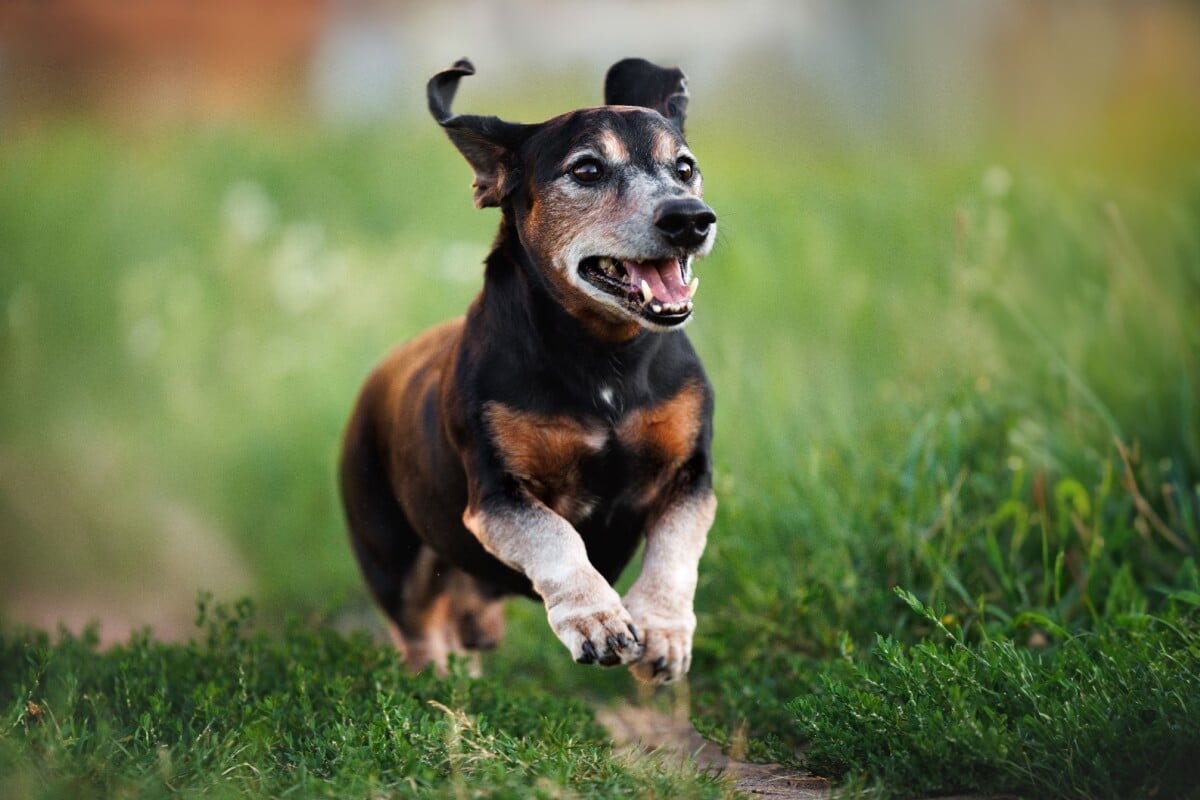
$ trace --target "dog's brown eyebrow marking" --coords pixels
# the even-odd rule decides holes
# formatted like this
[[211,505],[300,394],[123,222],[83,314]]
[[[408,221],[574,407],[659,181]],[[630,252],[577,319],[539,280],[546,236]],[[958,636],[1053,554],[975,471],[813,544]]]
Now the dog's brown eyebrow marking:
[[605,129],[599,134],[597,141],[599,148],[606,159],[613,162],[628,162],[630,158],[630,153],[623,139],[610,129]]
[[680,145],[679,141],[668,132],[660,130],[655,133],[653,152],[655,161],[659,163],[664,163],[673,162],[679,153]]
[[591,143],[579,146],[570,151],[563,161],[562,166],[565,169],[584,157],[598,157],[606,162],[621,164],[630,161],[630,152],[627,145],[618,134],[607,128],[599,132]]

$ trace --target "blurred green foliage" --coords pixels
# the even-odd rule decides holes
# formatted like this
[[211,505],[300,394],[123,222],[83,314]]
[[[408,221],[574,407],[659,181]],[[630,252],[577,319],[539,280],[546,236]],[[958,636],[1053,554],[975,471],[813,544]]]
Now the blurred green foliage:
[[[728,740],[748,722],[751,754],[786,758],[814,729],[799,725],[786,703],[820,690],[822,670],[847,658],[894,665],[902,651],[874,648],[877,635],[902,648],[941,635],[925,616],[909,614],[892,592],[899,585],[955,622],[966,647],[1052,648],[1166,608],[1169,596],[1192,590],[1200,538],[1200,368],[1200,158],[1183,147],[1171,173],[1144,173],[1080,155],[1053,160],[997,149],[988,157],[941,162],[882,151],[815,153],[771,134],[697,127],[691,138],[721,223],[717,249],[702,265],[696,320],[689,330],[717,388],[716,450],[719,514],[702,567],[693,702],[706,733]],[[4,140],[0,150],[0,555],[6,574],[0,604],[33,592],[159,587],[185,602],[236,565],[270,621],[294,611],[322,620],[366,605],[346,543],[332,479],[339,432],[361,379],[390,345],[463,310],[477,289],[496,216],[471,210],[467,168],[431,125],[410,128],[180,130],[151,139],[67,125]],[[629,692],[628,676],[581,669],[565,658],[534,603],[513,602],[510,639],[484,666],[512,692],[567,691],[602,697]],[[183,566],[170,559],[182,518],[194,534]],[[851,714],[830,714],[827,731],[855,736]]]

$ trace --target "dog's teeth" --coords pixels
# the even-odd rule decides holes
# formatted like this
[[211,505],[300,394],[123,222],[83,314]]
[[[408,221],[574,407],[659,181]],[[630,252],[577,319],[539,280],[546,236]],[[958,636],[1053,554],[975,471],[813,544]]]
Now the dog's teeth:
[[694,305],[692,301],[688,300],[684,306],[684,310],[689,312],[693,310]]
[[688,285],[689,297],[694,296],[698,288],[699,282],[699,276],[694,276],[691,280]]
[[645,279],[641,279],[641,292],[644,303],[650,303],[653,299],[653,294],[648,283]]
[[662,313],[663,309],[662,304],[654,303],[650,305],[652,311],[657,314]]

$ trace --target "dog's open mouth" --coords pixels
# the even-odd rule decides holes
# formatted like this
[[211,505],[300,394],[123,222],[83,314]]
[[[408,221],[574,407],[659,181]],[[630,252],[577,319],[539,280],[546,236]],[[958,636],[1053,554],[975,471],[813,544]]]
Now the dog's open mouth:
[[693,307],[693,299],[699,280],[689,274],[691,257],[636,260],[631,260],[600,256],[584,258],[579,267],[579,274],[591,284],[616,298],[629,310],[657,324],[669,326],[681,323],[690,317]]

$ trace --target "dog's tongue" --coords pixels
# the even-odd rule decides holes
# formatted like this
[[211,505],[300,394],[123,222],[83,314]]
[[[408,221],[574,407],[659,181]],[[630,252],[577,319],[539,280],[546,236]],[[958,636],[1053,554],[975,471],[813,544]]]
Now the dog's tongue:
[[639,290],[644,280],[656,300],[664,304],[682,303],[690,299],[690,292],[683,280],[682,270],[678,259],[649,260],[640,262],[623,261],[622,265],[626,271],[633,286]]

